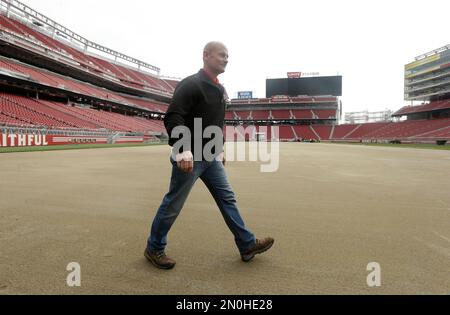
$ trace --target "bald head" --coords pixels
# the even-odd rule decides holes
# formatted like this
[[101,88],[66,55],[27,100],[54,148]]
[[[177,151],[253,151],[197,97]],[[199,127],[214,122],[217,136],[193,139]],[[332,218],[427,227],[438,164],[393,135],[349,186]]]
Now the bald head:
[[204,51],[209,53],[217,49],[223,48],[227,48],[226,47],[223,43],[215,41],[211,41],[213,42],[210,42],[205,46]]
[[203,53],[204,67],[214,75],[218,75],[225,72],[225,69],[228,63],[228,51],[226,47],[223,43],[214,41],[215,42],[209,42],[205,47]]

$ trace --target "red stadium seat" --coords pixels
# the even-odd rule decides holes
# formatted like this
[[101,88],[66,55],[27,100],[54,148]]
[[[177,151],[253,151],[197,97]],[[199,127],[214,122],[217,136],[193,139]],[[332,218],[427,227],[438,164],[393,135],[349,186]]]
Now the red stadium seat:
[[289,110],[272,110],[271,113],[273,118],[276,119],[290,119],[291,117],[291,111]]
[[64,55],[76,61],[88,72],[99,74],[104,73],[122,80],[123,83],[135,88],[141,88],[144,86],[148,86],[154,89],[170,93],[174,92],[174,82],[168,83],[150,74],[147,74],[137,69],[132,69],[124,66],[117,65],[110,61],[95,57],[81,51],[83,48],[77,49],[72,47],[68,44],[50,37],[43,32],[36,30],[30,26],[25,25],[16,20],[8,18],[0,14],[0,29],[11,32],[32,40],[45,48]]
[[121,115],[121,114],[104,111],[95,110],[87,107],[74,107],[59,103],[49,101],[32,99],[27,97],[4,93],[0,93],[0,124],[16,125],[41,126],[52,128],[77,128],[92,129],[105,128],[109,130],[116,131],[145,132],[164,132],[165,130],[162,121]]
[[251,116],[253,120],[268,120],[269,118],[270,112],[266,110],[255,110],[251,112]]
[[322,140],[329,140],[331,135],[332,127],[334,126],[330,125],[311,125],[312,129],[314,129],[315,133],[319,135],[321,141]]

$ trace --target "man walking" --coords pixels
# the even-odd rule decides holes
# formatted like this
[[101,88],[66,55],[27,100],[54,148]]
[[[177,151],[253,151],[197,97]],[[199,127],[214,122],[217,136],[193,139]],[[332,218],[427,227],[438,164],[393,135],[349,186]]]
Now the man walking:
[[[246,227],[239,213],[236,203],[235,195],[228,181],[224,168],[225,162],[223,150],[223,135],[215,135],[214,139],[203,138],[204,131],[211,127],[222,130],[224,124],[226,101],[226,94],[225,90],[216,77],[225,71],[228,61],[228,51],[224,44],[217,42],[211,42],[206,45],[203,53],[204,67],[197,73],[181,81],[175,90],[172,101],[163,120],[169,136],[169,145],[173,147],[171,158],[172,172],[169,191],[164,198],[153,221],[144,256],[157,267],[163,269],[172,269],[176,262],[165,254],[165,248],[167,244],[167,234],[178,216],[193,186],[199,177],[203,181],[214,198],[228,227],[233,234],[237,246],[243,261],[248,263],[257,254],[263,253],[272,247],[274,239],[269,237],[262,239],[257,239]],[[219,141],[221,145],[215,146],[210,155],[206,157],[204,153],[205,145],[211,140]],[[186,131],[182,139],[175,137],[180,135],[179,130]],[[196,125],[200,120],[201,128]]]

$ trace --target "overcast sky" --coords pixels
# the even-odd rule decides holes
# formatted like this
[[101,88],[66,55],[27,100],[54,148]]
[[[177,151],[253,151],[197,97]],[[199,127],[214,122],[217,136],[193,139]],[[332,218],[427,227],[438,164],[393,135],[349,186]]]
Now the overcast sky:
[[413,61],[416,56],[450,44],[449,0],[408,1],[392,0],[365,1],[341,0],[288,1],[242,0],[217,1],[213,0],[129,0],[125,1],[109,0],[20,0],[28,5],[88,39],[159,67],[163,75],[182,78],[198,71],[202,66],[202,49],[207,42],[213,40],[223,41],[227,46],[230,56],[227,72],[220,77],[220,81],[225,85],[231,97],[236,97],[237,91],[254,91],[255,97],[265,97],[265,78],[287,77],[287,72],[319,72],[322,76],[339,74],[343,76],[343,111],[398,109],[405,104],[403,96],[404,65]]

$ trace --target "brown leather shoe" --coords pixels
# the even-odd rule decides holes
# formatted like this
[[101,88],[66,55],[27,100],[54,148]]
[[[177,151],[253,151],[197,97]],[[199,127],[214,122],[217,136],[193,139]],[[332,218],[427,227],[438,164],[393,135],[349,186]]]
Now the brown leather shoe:
[[274,239],[270,237],[268,237],[261,240],[257,239],[255,245],[250,248],[249,250],[244,253],[241,253],[241,257],[242,261],[247,262],[248,262],[253,259],[255,255],[260,254],[270,249],[274,243]]
[[176,262],[170,258],[166,256],[165,252],[164,251],[152,252],[147,249],[146,249],[144,253],[144,255],[152,264],[158,268],[163,269],[171,269],[175,266]]

